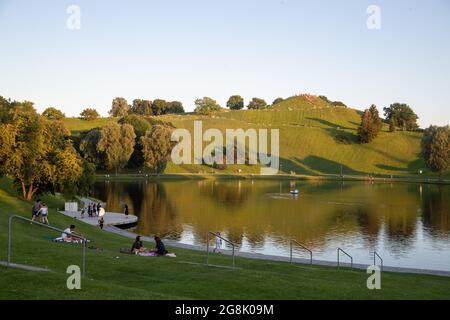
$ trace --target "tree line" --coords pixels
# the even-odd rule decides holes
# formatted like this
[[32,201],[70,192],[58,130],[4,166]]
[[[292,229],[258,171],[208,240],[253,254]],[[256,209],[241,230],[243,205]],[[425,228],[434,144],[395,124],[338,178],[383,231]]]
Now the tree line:
[[49,108],[40,115],[36,110],[32,102],[26,101],[22,102],[7,100],[0,96],[0,176],[4,175],[12,178],[18,190],[26,200],[31,200],[35,194],[50,192],[60,192],[84,195],[89,193],[93,184],[96,169],[102,169],[116,173],[127,166],[146,168],[148,171],[160,173],[164,171],[170,154],[174,144],[170,139],[173,128],[170,124],[158,121],[151,121],[142,116],[134,114],[129,114],[123,117],[117,122],[111,121],[103,127],[90,130],[74,137],[61,119],[61,114]]
[[[441,127],[431,125],[430,127],[424,130],[421,142],[421,152],[427,167],[432,171],[438,173],[441,178],[442,173],[450,168],[450,129],[448,125]],[[395,103],[383,109],[385,118],[385,123],[389,124],[389,132],[395,132],[396,130],[407,131],[418,131],[419,127],[417,123],[418,117],[412,109],[407,104]],[[360,143],[370,143],[377,137],[382,128],[383,121],[380,117],[376,106],[372,105],[371,107],[363,112],[361,118],[361,124],[358,129],[358,138]]]

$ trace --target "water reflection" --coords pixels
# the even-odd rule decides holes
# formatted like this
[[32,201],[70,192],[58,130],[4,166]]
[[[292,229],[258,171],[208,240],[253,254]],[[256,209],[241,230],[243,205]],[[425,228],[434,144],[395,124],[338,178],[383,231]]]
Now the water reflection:
[[[97,182],[96,187],[96,196],[107,202],[108,210],[122,212],[124,203],[128,204],[131,212],[140,216],[137,232],[148,235],[157,234],[164,237],[192,244],[205,244],[208,231],[218,231],[240,246],[241,250],[284,255],[288,254],[290,238],[310,246],[319,258],[334,259],[336,246],[341,246],[349,249],[362,259],[366,259],[370,251],[376,250],[386,255],[385,260],[395,265],[421,266],[434,258],[441,269],[441,261],[448,262],[450,268],[449,240],[450,228],[450,186],[378,183],[305,182],[271,181],[201,180],[203,181],[137,182]],[[295,187],[301,191],[297,198],[288,193]],[[426,252],[427,258],[422,261],[419,252]],[[442,250],[447,254],[442,256]]]

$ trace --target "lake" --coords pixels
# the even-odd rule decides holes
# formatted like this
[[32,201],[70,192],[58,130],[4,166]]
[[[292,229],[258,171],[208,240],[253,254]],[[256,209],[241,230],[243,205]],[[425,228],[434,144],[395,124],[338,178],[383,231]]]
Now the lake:
[[[128,204],[131,214],[139,215],[139,223],[135,231],[143,235],[156,235],[188,244],[205,245],[207,231],[219,232],[238,245],[240,251],[289,256],[290,239],[295,239],[313,250],[314,259],[336,261],[336,250],[339,246],[353,256],[355,263],[371,264],[372,258],[371,252],[376,251],[382,256],[385,265],[450,271],[450,186],[425,184],[320,181],[232,180],[166,181],[159,182],[140,180],[132,182],[114,181],[96,181],[94,196],[107,202],[107,211],[123,212],[124,203]],[[288,193],[293,189],[298,189],[300,193],[297,197]],[[308,257],[300,249],[294,257]]]

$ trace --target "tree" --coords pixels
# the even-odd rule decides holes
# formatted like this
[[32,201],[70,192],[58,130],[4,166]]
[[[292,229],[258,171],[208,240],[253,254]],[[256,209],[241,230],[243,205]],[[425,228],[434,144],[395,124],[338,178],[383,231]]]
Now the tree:
[[26,101],[21,102],[17,101],[11,101],[10,99],[6,99],[1,96],[0,97],[0,123],[6,123],[12,121],[12,120],[14,116],[17,112],[23,112],[36,113],[36,111],[32,102]]
[[178,101],[173,101],[168,103],[166,112],[168,113],[175,114],[180,114],[185,112],[182,103]]
[[410,107],[406,104],[395,103],[390,105],[390,107],[383,108],[386,121],[390,123],[392,122],[395,126],[400,128],[404,130],[410,131],[417,130],[419,127],[417,123],[418,117]]
[[273,105],[280,103],[284,101],[284,99],[280,97],[279,97],[275,99],[272,104]]
[[100,116],[98,112],[95,109],[91,108],[85,108],[80,114],[80,119],[88,121],[94,120],[99,118]]
[[106,169],[111,171],[115,170],[116,174],[120,169],[125,167],[134,149],[136,135],[132,126],[128,124],[119,125],[118,123],[110,122],[100,130],[100,138],[97,145],[97,150],[102,153]]
[[167,101],[166,101],[162,99],[156,99],[153,101],[152,108],[152,114],[156,116],[165,114],[167,110],[167,105],[168,105]]
[[265,100],[258,98],[254,97],[250,102],[247,107],[247,109],[251,109],[255,110],[264,109],[267,107],[267,104]]
[[100,129],[95,128],[89,131],[81,140],[79,147],[80,152],[83,158],[90,163],[94,164],[98,166],[103,162],[102,158],[102,154],[98,151],[97,146],[100,139]]
[[244,105],[244,99],[239,95],[232,95],[227,102],[226,106],[231,110],[239,110],[243,109]]
[[136,137],[136,141],[134,149],[129,161],[129,166],[134,168],[138,168],[144,166],[144,161],[142,149],[141,138],[147,131],[151,129],[151,125],[149,121],[142,117],[137,115],[132,114],[125,117],[119,120],[119,124],[129,124],[133,126]]
[[362,116],[361,126],[358,129],[358,138],[361,143],[369,143],[375,139],[381,129],[382,123],[377,109],[375,105],[372,105],[370,108],[365,110]]
[[171,131],[168,127],[161,125],[156,125],[146,132],[146,133],[141,139],[141,143],[143,147],[143,154],[146,167],[158,173],[162,173],[165,169],[167,162],[172,150],[174,144],[171,140]]
[[148,100],[139,99],[135,99],[134,101],[133,99],[133,103],[130,110],[132,113],[140,115],[144,115],[148,116],[152,115],[152,102]]
[[425,160],[426,166],[434,172],[438,172],[440,176],[446,170],[450,167],[450,126],[440,127],[435,126],[431,126],[425,130],[423,135],[421,144],[422,150],[422,154]]
[[110,112],[109,110],[109,114],[113,117],[122,117],[128,114],[130,110],[130,106],[128,104],[127,100],[121,97],[116,97],[112,102],[112,106]]
[[14,178],[15,183],[21,191],[24,198],[30,201],[37,192],[62,191],[67,187],[75,185],[83,172],[82,161],[76,152],[67,136],[70,132],[60,123],[51,123],[44,117],[34,112],[19,110],[12,117],[9,123],[0,124],[0,171]]
[[196,107],[194,111],[198,114],[207,115],[211,114],[212,112],[219,111],[221,110],[221,106],[213,99],[208,97],[203,97],[205,98],[195,100],[195,103]]
[[50,108],[45,109],[43,113],[41,114],[44,116],[48,119],[51,120],[60,120],[64,118],[65,118],[65,114],[61,111],[53,107],[48,107]]

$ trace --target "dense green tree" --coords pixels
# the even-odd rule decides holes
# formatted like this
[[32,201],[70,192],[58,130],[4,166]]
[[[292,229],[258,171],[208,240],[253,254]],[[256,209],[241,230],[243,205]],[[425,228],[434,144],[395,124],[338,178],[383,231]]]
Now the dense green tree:
[[167,108],[166,113],[177,114],[185,113],[183,105],[180,101],[172,101],[167,104]]
[[147,131],[151,129],[151,125],[149,121],[142,117],[137,115],[128,115],[120,120],[119,121],[120,124],[124,124],[126,123],[132,125],[134,129],[136,136],[136,141],[134,149],[129,161],[129,167],[134,168],[139,168],[144,165],[144,161],[142,149],[141,138]]
[[263,109],[267,108],[267,104],[265,100],[258,98],[254,97],[250,102],[247,107],[247,109],[252,110],[250,109],[257,110]]
[[390,107],[383,108],[386,121],[390,123],[392,122],[394,125],[402,130],[412,131],[418,129],[418,125],[417,123],[418,117],[410,107],[406,104],[395,103],[390,105]]
[[196,107],[194,111],[198,114],[207,115],[213,113],[211,112],[219,111],[221,110],[221,106],[213,99],[209,97],[203,97],[205,98],[198,99],[194,102]]
[[80,153],[83,158],[87,161],[97,166],[101,165],[103,163],[102,154],[98,151],[97,146],[100,139],[100,129],[96,128],[91,130],[86,134],[84,136],[81,140],[79,146]]
[[26,101],[21,102],[17,101],[11,101],[10,99],[6,99],[1,96],[0,97],[0,123],[4,123],[11,122],[14,116],[17,112],[23,112],[36,113],[36,111],[32,102]]
[[232,95],[227,102],[226,106],[231,110],[240,110],[244,108],[244,99],[239,95]]
[[91,108],[85,108],[80,114],[80,119],[88,121],[94,120],[99,118],[100,116],[98,112],[95,109]]
[[284,101],[284,99],[280,97],[279,97],[275,99],[272,104],[273,105],[280,103]]
[[153,102],[152,107],[152,111],[153,115],[157,116],[165,114],[167,112],[168,102],[162,99],[155,99]]
[[421,144],[422,148],[422,153],[425,160],[426,166],[434,172],[438,172],[440,175],[446,170],[450,167],[450,126],[440,127],[435,126],[431,126],[425,130],[423,135]]
[[64,118],[65,118],[65,114],[61,111],[53,107],[48,107],[50,108],[45,109],[43,113],[41,114],[44,116],[48,119],[51,120],[60,120]]
[[150,168],[153,172],[162,173],[165,169],[166,165],[172,150],[174,144],[171,140],[171,131],[168,127],[161,125],[156,125],[146,132],[146,133],[141,139],[141,143],[143,147],[143,154],[146,167]]
[[135,114],[149,116],[153,115],[152,114],[152,102],[148,100],[138,99],[134,99],[130,111]]
[[370,108],[365,110],[362,116],[361,126],[358,129],[358,138],[361,143],[369,143],[375,139],[381,129],[382,123],[377,109],[375,105],[372,105]]
[[116,174],[122,168],[126,166],[134,149],[136,135],[132,126],[128,124],[121,125],[111,121],[100,130],[100,138],[97,145],[97,150],[102,153],[106,170],[115,170]]
[[15,183],[21,191],[24,198],[30,201],[37,192],[56,191],[62,191],[69,186],[75,185],[83,174],[82,160],[76,152],[67,136],[69,131],[64,128],[62,123],[52,123],[35,112],[23,111],[27,108],[14,112],[9,123],[0,124],[0,171],[14,178]]
[[112,102],[111,111],[110,109],[109,114],[113,117],[123,117],[127,115],[130,111],[130,107],[126,99],[122,97],[116,97]]

